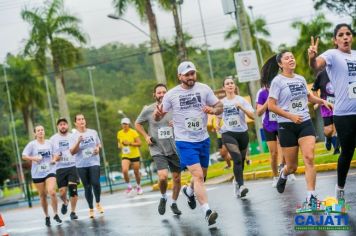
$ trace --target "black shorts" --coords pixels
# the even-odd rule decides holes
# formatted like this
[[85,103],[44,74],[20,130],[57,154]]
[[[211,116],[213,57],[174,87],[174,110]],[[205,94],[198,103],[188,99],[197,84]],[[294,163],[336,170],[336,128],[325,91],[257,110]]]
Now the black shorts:
[[222,142],[222,138],[217,138],[217,145],[218,149],[222,149],[223,143]]
[[175,154],[167,156],[161,155],[156,155],[152,156],[153,159],[157,167],[157,170],[170,169],[171,172],[176,172],[180,173],[181,172],[180,163],[179,157]]
[[266,142],[273,141],[277,141],[278,133],[278,131],[277,130],[272,132],[268,131],[264,128],[263,129],[265,136]]
[[279,123],[278,134],[281,147],[291,147],[298,146],[298,139],[307,136],[316,136],[314,128],[312,123],[310,119],[306,121],[305,121],[300,124],[296,124],[291,122],[287,122]]
[[233,132],[229,131],[222,134],[223,145],[224,144],[235,144],[237,143],[239,150],[243,150],[247,149],[249,141],[248,131],[242,132]]
[[36,183],[41,183],[45,182],[47,178],[54,177],[56,177],[56,174],[52,173],[48,174],[46,177],[42,178],[32,178],[33,183],[38,184]]
[[122,160],[129,160],[131,162],[140,162],[140,157],[133,158],[123,157]]
[[326,126],[328,126],[334,124],[334,121],[333,116],[328,116],[330,117],[323,117],[324,128]]
[[58,188],[67,187],[69,182],[79,183],[79,178],[77,170],[78,169],[74,166],[71,167],[58,169],[57,168],[56,174],[57,178],[57,182]]

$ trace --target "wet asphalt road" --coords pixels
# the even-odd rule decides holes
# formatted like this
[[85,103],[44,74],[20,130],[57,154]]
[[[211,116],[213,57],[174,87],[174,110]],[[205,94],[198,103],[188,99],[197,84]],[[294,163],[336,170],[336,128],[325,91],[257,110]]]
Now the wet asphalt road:
[[[144,235],[148,236],[159,235],[324,235],[356,235],[356,170],[351,170],[348,177],[346,198],[352,209],[348,213],[351,227],[351,231],[306,231],[302,232],[294,230],[294,218],[296,205],[302,202],[305,197],[305,185],[304,176],[298,176],[296,181],[287,183],[285,194],[279,194],[271,185],[271,180],[262,180],[245,182],[250,190],[246,199],[237,199],[233,197],[231,184],[208,185],[209,200],[211,208],[217,211],[219,215],[217,222],[214,226],[209,228],[203,217],[202,210],[198,207],[193,211],[187,206],[185,198],[182,194],[178,200],[178,205],[183,213],[180,217],[173,215],[167,203],[167,210],[165,216],[160,216],[157,211],[157,207],[160,195],[158,192],[145,192],[143,196],[126,197],[123,192],[118,192],[112,195],[106,194],[102,196],[102,203],[105,209],[105,215],[97,215],[95,219],[89,219],[86,203],[82,197],[78,204],[78,212],[79,220],[70,221],[69,215],[61,216],[64,222],[59,226],[45,227],[43,214],[41,209],[38,205],[31,209],[25,208],[3,211],[6,227],[10,235],[110,235]],[[317,195],[322,199],[333,194],[336,178],[336,172],[318,173],[317,182]]]

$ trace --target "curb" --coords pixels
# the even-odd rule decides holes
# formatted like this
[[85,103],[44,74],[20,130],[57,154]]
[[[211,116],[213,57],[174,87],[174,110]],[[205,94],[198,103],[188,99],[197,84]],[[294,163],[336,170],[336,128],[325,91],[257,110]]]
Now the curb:
[[[266,171],[259,171],[244,173],[244,180],[253,180],[270,178],[274,177],[273,176],[271,169]],[[213,185],[232,181],[232,180],[234,176],[230,172],[230,174],[223,175],[218,177],[207,180],[205,184],[208,185]],[[321,164],[315,165],[316,171],[318,172],[322,172],[336,170],[337,168],[337,163],[328,163],[326,164]],[[304,174],[305,172],[305,166],[299,166],[295,174],[300,175]],[[157,183],[151,186],[153,191],[158,191],[159,189],[158,183]],[[356,160],[352,161],[351,160],[350,168],[356,168]],[[167,190],[168,189],[172,189],[172,181],[169,181]],[[182,185],[189,183],[189,181],[187,180],[182,181]]]

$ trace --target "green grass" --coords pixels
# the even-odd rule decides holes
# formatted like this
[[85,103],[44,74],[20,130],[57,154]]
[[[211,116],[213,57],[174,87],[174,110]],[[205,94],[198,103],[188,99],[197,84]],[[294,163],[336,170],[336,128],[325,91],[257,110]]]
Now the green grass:
[[16,187],[12,188],[5,188],[3,194],[4,192],[4,198],[9,197],[23,193],[22,192],[22,191],[19,187]]

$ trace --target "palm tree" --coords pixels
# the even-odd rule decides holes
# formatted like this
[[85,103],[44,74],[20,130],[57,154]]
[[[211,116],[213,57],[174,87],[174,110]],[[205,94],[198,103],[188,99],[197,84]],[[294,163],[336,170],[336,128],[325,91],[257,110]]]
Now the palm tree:
[[30,36],[26,43],[24,51],[25,55],[29,55],[33,57],[37,65],[39,70],[43,75],[47,72],[46,61],[46,56],[50,53],[51,58],[59,107],[60,115],[70,119],[69,111],[66,99],[63,73],[63,69],[72,66],[79,61],[80,57],[79,51],[74,45],[72,41],[83,44],[87,42],[85,34],[80,30],[79,26],[80,20],[76,17],[72,15],[65,10],[63,0],[55,0],[46,2],[44,7],[41,8],[23,9],[21,13],[22,18],[31,25]]
[[11,68],[8,69],[9,79],[10,77],[9,87],[12,97],[12,103],[15,110],[21,112],[26,128],[29,138],[33,139],[32,135],[33,133],[33,117],[35,109],[39,109],[44,108],[45,94],[43,88],[44,88],[43,83],[40,78],[35,76],[35,66],[33,62],[26,60],[22,57],[18,56],[16,57],[11,55],[7,57],[7,62]]
[[[263,59],[263,61],[264,61],[270,57],[273,53],[273,51],[271,47],[271,42],[270,42],[263,37],[267,37],[271,36],[266,26],[267,25],[265,19],[261,18],[257,18],[254,22],[251,23],[250,19],[248,17],[250,32],[251,32],[252,44],[254,49],[257,49],[257,40],[259,42]],[[238,32],[236,26],[233,26],[225,35],[225,39],[230,39],[234,38],[238,36]],[[233,46],[234,50],[241,51],[240,46],[239,39],[238,39],[233,42]],[[261,65],[264,63],[260,61]]]
[[158,0],[159,4],[166,10],[170,10],[172,13],[174,21],[176,33],[176,43],[178,46],[178,58],[180,62],[187,60],[188,56],[187,54],[187,50],[185,44],[184,35],[182,29],[182,27],[178,14],[177,4],[181,4],[183,0]]
[[113,4],[119,16],[123,15],[127,9],[129,4],[133,5],[138,13],[142,20],[147,20],[149,25],[150,38],[152,54],[155,71],[156,78],[158,82],[166,84],[166,79],[164,66],[162,57],[160,44],[159,41],[157,24],[155,15],[152,8],[151,0],[113,0]]
[[332,25],[330,22],[328,22],[323,14],[318,14],[315,18],[308,22],[297,21],[292,23],[292,27],[300,31],[297,41],[296,45],[291,48],[291,52],[292,51],[296,59],[297,64],[296,73],[300,73],[310,82],[314,78],[313,72],[308,65],[308,61],[307,50],[310,45],[310,36],[319,36],[319,45],[318,49],[320,53],[332,47],[331,41],[332,35],[331,29]]

